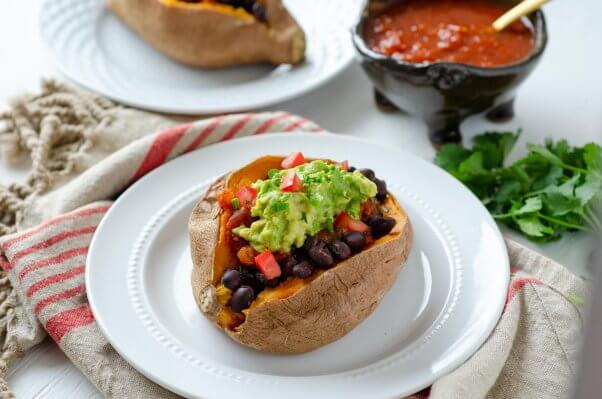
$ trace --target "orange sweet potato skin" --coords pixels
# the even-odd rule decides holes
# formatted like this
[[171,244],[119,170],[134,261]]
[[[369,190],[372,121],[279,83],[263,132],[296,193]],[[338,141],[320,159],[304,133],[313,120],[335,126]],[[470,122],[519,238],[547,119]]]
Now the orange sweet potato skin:
[[[397,224],[391,234],[380,239],[367,249],[326,271],[288,297],[281,299],[271,299],[250,308],[244,323],[232,330],[227,328],[223,329],[231,338],[241,344],[262,351],[276,353],[304,353],[318,348],[341,338],[371,314],[394,283],[408,256],[412,245],[412,228],[407,216],[392,197],[386,205],[396,209],[391,215],[397,219]],[[237,181],[245,174],[238,171],[214,183],[205,196],[195,207],[190,217],[189,228],[193,263],[192,286],[195,298],[200,309],[208,318],[217,323],[218,317],[222,309],[216,298],[215,264],[225,261],[219,244],[220,224],[220,210],[217,201],[217,191],[229,185],[233,177]],[[275,157],[266,157],[254,162],[267,167]],[[217,273],[223,272],[219,266]]]
[[302,62],[305,54],[305,34],[279,0],[265,0],[268,23],[262,23],[252,18],[241,18],[236,15],[205,8],[172,5],[160,0],[107,0],[108,7],[121,19],[137,33],[159,51],[181,63],[197,67],[220,68],[239,65],[265,62],[276,64],[288,63],[295,64]]

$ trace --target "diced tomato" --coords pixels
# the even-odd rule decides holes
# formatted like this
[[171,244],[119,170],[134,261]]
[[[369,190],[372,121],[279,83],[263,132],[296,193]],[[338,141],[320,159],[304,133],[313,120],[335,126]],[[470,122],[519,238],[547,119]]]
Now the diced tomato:
[[297,192],[301,191],[302,187],[302,183],[298,175],[294,172],[288,173],[282,178],[280,188],[283,192]]
[[281,166],[284,169],[289,169],[303,164],[307,162],[304,156],[301,152],[294,152],[289,155],[282,161]]
[[351,218],[346,212],[342,212],[335,220],[335,228],[346,232],[349,231],[355,231],[363,233],[369,231],[369,226],[362,222],[362,221]]
[[255,201],[257,195],[257,191],[253,187],[249,186],[244,186],[237,190],[236,195],[238,199],[241,207],[245,207],[248,208],[252,207]]
[[266,250],[254,258],[256,266],[265,276],[269,280],[280,277],[281,273],[282,273],[280,267],[273,254],[270,250]]
[[218,194],[218,202],[221,208],[221,209],[228,210],[233,210],[232,204],[232,200],[234,197],[234,195],[232,191],[228,189],[223,189],[225,190],[221,190]]
[[235,211],[230,217],[225,225],[229,229],[233,229],[242,225],[246,224],[250,219],[250,211],[246,208],[242,208]]
[[237,257],[241,264],[245,265],[246,266],[253,266],[256,264],[255,263],[254,259],[257,255],[256,251],[250,246],[248,245],[241,248],[237,251]]
[[346,171],[349,170],[349,162],[350,161],[346,160],[342,162],[340,166],[341,166],[342,169]]

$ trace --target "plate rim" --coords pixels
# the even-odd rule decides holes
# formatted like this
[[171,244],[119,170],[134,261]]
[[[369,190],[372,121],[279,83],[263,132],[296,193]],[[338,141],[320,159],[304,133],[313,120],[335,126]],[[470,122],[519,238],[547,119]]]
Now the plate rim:
[[[495,229],[496,238],[503,246],[504,259],[499,262],[507,266],[502,272],[505,281],[501,284],[504,288],[500,294],[496,308],[491,314],[496,316],[487,322],[487,326],[482,329],[488,331],[477,338],[473,338],[468,349],[464,349],[461,356],[457,356],[454,360],[432,374],[435,380],[449,373],[469,359],[488,338],[500,319],[505,302],[510,276],[510,267],[509,256],[505,248],[503,236],[494,220],[481,203],[481,206],[485,217]],[[97,313],[92,294],[88,296],[92,311],[102,332],[117,352],[142,374],[157,383],[177,393],[190,396],[190,392],[181,391],[178,387],[171,384],[159,375],[155,375],[147,369],[138,366],[136,362],[115,345],[113,338],[103,320]],[[152,171],[127,189],[122,194],[113,204],[103,218],[96,231],[101,232],[104,225],[110,219],[110,215],[118,202],[126,200],[131,190],[143,181],[153,179],[152,175],[166,165],[185,157],[194,157],[196,152],[204,150],[201,149],[174,159]],[[319,136],[330,137],[360,144],[367,144],[374,145],[391,150],[391,147],[367,138],[344,135],[329,132],[327,133],[319,133]],[[94,250],[96,241],[100,234],[94,234],[86,263],[85,281],[87,292],[92,284],[90,280],[91,276],[89,261]],[[259,136],[251,136],[238,139],[235,141],[259,141],[273,137],[284,137],[293,138],[290,133],[274,133],[269,135]],[[393,150],[401,153],[405,156],[411,158],[427,167],[437,168],[435,165],[420,157],[403,149],[395,147]],[[446,178],[451,179],[458,188],[471,196],[478,202],[478,200],[470,190],[450,176],[445,174]],[[317,137],[315,133],[296,133],[293,135],[299,138],[305,137]],[[226,147],[232,144],[232,140],[220,143],[212,144],[211,147]],[[277,376],[280,377],[298,379],[306,377]],[[337,372],[322,376],[313,376],[309,378],[327,377]],[[418,388],[421,389],[431,385],[432,381]]]
[[[45,49],[53,65],[57,68],[58,72],[68,80],[81,86],[86,89],[105,96],[124,105],[144,110],[186,116],[204,114],[206,115],[249,111],[279,104],[298,98],[317,90],[331,81],[350,67],[356,56],[351,39],[351,26],[347,29],[341,28],[350,36],[347,45],[351,51],[345,56],[332,68],[322,75],[320,79],[314,80],[306,85],[300,85],[297,90],[282,94],[276,95],[273,98],[255,101],[251,106],[224,106],[220,107],[204,106],[177,106],[148,104],[141,100],[137,100],[135,97],[129,98],[121,93],[114,93],[100,83],[95,83],[81,74],[71,73],[70,69],[60,58],[47,36],[43,33],[42,24],[44,17],[45,4],[53,0],[43,0],[38,18],[38,24],[41,38],[44,44]],[[162,56],[166,56],[155,50]]]

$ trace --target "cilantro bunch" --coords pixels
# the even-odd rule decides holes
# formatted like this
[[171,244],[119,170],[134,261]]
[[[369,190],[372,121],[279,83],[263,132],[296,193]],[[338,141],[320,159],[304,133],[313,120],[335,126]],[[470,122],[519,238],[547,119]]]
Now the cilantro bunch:
[[473,191],[488,209],[495,219],[522,233],[533,241],[544,242],[558,239],[567,231],[584,230],[602,234],[602,225],[595,211],[602,193],[602,150],[599,144],[589,143],[581,147],[571,147],[566,140],[557,141],[547,140],[545,145],[528,144],[529,155],[507,166],[505,162],[521,133],[485,133],[474,137],[473,148],[466,148],[460,144],[445,144],[436,155],[435,163],[453,175]]

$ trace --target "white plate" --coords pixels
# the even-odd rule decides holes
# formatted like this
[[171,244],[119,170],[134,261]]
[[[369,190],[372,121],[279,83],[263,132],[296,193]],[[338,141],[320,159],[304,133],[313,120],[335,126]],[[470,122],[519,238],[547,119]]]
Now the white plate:
[[[503,240],[494,222],[485,209],[468,190],[437,167],[405,152],[375,143],[339,135],[305,134],[280,134],[235,140],[211,146],[176,159],[151,173],[129,189],[117,200],[101,223],[91,245],[86,272],[88,298],[100,327],[116,350],[135,367],[154,381],[182,395],[207,398],[264,398],[268,397],[303,398],[398,398],[425,387],[466,360],[484,341],[495,325],[503,308],[509,276],[509,264]],[[263,154],[284,154],[298,150],[310,156],[351,161],[353,165],[372,168],[384,179],[408,213],[415,232],[415,242],[410,258],[396,283],[378,308],[367,320],[341,340],[308,354],[283,356],[259,353],[236,344],[204,318],[196,307],[190,287],[191,262],[189,257],[187,223],[190,211],[210,180]]]
[[175,62],[155,50],[129,29],[104,6],[104,0],[45,0],[41,6],[40,23],[41,34],[61,72],[80,84],[128,105],[164,112],[187,114],[216,113],[246,110],[270,105],[299,96],[321,85],[342,71],[351,62],[354,53],[350,37],[350,28],[359,15],[362,0],[285,0],[286,5],[305,31],[308,39],[307,61],[299,66],[282,65],[278,67],[259,65],[211,71],[186,67]]

